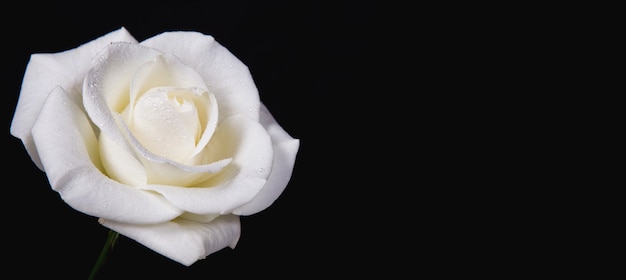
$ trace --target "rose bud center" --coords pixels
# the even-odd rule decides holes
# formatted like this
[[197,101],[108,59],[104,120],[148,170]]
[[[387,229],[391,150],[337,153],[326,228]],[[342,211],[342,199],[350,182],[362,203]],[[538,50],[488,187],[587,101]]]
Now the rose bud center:
[[171,160],[183,163],[191,156],[202,133],[203,127],[194,98],[200,97],[203,93],[196,93],[194,89],[174,88],[153,88],[140,97],[134,107],[134,112],[130,115],[129,128],[141,144],[156,155],[162,156]]

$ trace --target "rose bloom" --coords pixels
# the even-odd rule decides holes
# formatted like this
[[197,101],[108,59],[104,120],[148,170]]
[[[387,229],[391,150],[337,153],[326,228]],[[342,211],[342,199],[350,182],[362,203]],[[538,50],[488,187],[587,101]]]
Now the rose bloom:
[[188,266],[225,247],[235,248],[240,236],[240,216],[254,214],[270,206],[284,190],[291,177],[300,140],[293,138],[280,126],[260,100],[258,92],[247,66],[210,36],[190,31],[165,32],[139,42],[123,27],[73,49],[53,54],[33,54],[27,65],[10,133],[22,141],[33,162],[45,173],[51,186],[67,204],[78,211],[96,217],[101,224],[181,264]]

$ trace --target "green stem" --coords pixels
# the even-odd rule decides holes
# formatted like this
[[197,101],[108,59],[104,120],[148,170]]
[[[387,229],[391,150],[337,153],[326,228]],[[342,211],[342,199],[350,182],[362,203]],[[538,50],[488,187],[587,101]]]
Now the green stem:
[[115,244],[120,234],[115,231],[111,230],[108,232],[108,236],[104,246],[101,251],[99,257],[92,270],[90,274],[88,279],[91,280],[95,279],[97,274],[99,270],[104,264],[105,263],[109,253],[114,247]]

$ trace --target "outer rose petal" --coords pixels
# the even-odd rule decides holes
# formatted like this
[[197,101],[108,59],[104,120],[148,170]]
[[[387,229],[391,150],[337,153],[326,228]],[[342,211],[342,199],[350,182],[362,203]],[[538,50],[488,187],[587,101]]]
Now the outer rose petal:
[[234,248],[239,240],[241,231],[239,217],[234,215],[226,215],[220,216],[208,223],[201,223],[183,219],[178,219],[171,221],[158,224],[148,225],[137,225],[120,223],[103,219],[98,220],[101,224],[123,235],[133,239],[143,245],[167,257],[184,265],[189,266],[198,260],[203,258],[226,247]]
[[174,207],[158,195],[118,183],[103,175],[94,162],[100,162],[98,155],[97,141],[92,127],[83,111],[66,94],[62,89],[56,88],[47,98],[33,127],[33,135],[34,143],[39,151],[43,168],[53,189],[58,192],[66,203],[75,209],[89,215],[130,223],[142,224],[156,223],[171,220],[183,212]]
[[287,186],[292,174],[296,156],[299,148],[300,141],[291,137],[277,122],[264,105],[262,105],[261,110],[260,122],[265,127],[271,138],[273,144],[274,154],[274,158],[271,173],[266,183],[261,191],[256,195],[252,201],[234,210],[232,214],[243,215],[250,215],[261,211],[267,208],[277,199]]
[[43,168],[32,138],[31,130],[47,96],[55,87],[60,87],[71,95],[80,95],[84,76],[91,66],[91,59],[109,43],[120,41],[137,43],[136,39],[131,36],[125,28],[121,28],[80,46],[74,49],[53,54],[33,54],[26,68],[19,98],[10,130],[11,134],[21,139],[27,151],[35,164],[41,169]]
[[173,54],[185,64],[193,68],[204,78],[210,92],[215,95],[220,107],[219,119],[223,120],[230,115],[243,114],[255,120],[258,118],[260,102],[258,91],[247,66],[243,63],[228,50],[221,45],[211,36],[196,32],[182,31],[175,31],[162,33],[139,43],[142,45],[152,47],[164,52]]

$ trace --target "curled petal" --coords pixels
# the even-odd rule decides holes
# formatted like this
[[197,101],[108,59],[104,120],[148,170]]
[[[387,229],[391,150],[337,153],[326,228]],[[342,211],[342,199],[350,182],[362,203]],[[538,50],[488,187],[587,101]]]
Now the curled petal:
[[173,206],[159,195],[121,184],[105,176],[99,163],[98,150],[96,137],[92,127],[85,114],[66,94],[62,89],[58,88],[49,95],[33,128],[33,136],[34,142],[39,152],[44,170],[53,189],[58,192],[66,203],[77,210],[90,215],[123,222],[140,224],[155,223],[170,220],[180,215],[182,211]]
[[300,141],[291,137],[276,121],[264,105],[261,109],[261,116],[260,120],[262,125],[266,128],[272,140],[274,153],[274,158],[271,173],[263,189],[256,195],[252,201],[234,210],[233,213],[239,215],[250,215],[262,211],[271,205],[280,195],[286,187],[292,175],[296,157],[299,147]]
[[198,222],[181,218],[162,223],[149,225],[136,225],[117,222],[104,219],[98,220],[101,224],[117,232],[134,240],[158,253],[184,265],[189,266],[198,260],[227,247],[234,248],[238,242],[241,230],[239,217],[234,215],[225,215],[216,218],[207,223]]
[[67,94],[80,96],[83,78],[89,69],[91,59],[106,46],[112,42],[128,42],[137,43],[136,39],[131,36],[126,29],[121,28],[73,49],[53,54],[32,54],[25,71],[17,106],[10,130],[11,134],[21,139],[27,151],[38,168],[43,168],[33,142],[31,130],[39,114],[48,94],[56,87],[61,87]]

